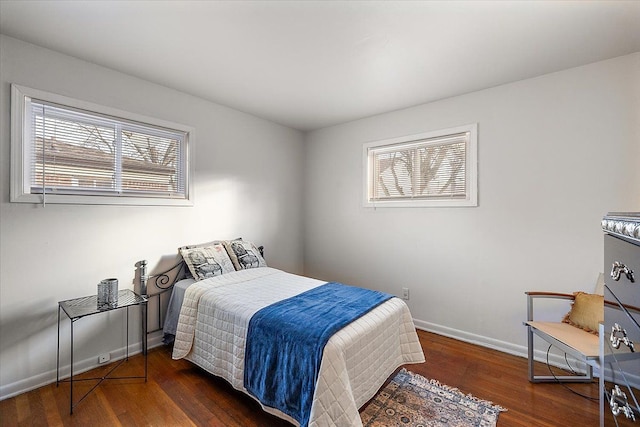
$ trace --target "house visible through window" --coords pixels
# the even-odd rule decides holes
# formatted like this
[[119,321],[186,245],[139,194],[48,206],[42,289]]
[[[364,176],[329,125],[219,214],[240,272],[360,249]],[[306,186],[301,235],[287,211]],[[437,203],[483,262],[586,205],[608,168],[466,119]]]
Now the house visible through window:
[[192,204],[189,188],[189,144],[193,143],[193,129],[110,109],[31,89],[14,86],[12,108],[21,119],[14,117],[12,143],[19,146],[20,159],[14,158],[12,201],[66,203],[179,205]]
[[364,144],[364,173],[365,195],[364,205],[372,207],[397,206],[477,206],[477,124]]

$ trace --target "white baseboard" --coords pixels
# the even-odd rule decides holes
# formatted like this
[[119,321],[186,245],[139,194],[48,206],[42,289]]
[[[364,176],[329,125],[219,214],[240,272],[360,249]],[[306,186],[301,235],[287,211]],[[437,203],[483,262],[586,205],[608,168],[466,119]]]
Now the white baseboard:
[[[475,334],[420,320],[414,318],[414,323],[417,329],[423,330],[452,338],[457,340],[474,344],[524,358],[528,358],[528,351],[526,346],[518,345]],[[563,355],[551,352],[548,356],[548,361],[550,365],[565,369],[568,367]],[[547,353],[546,349],[534,349],[534,360],[547,364]],[[575,360],[570,360],[571,367],[578,372],[586,373],[586,364]],[[631,386],[640,389],[640,377],[627,373],[626,378]],[[605,380],[612,381],[612,377],[609,371],[605,370]],[[599,377],[600,373],[598,367],[594,367],[594,375]],[[523,376],[527,377],[528,373],[523,370]],[[523,326],[523,334],[526,334],[526,328]]]
[[[0,386],[0,400],[4,400],[35,389],[56,382],[56,370],[55,369],[5,385]],[[100,366],[98,362],[98,355],[94,356],[74,363],[74,375],[82,373]],[[117,361],[126,358],[126,347],[121,347],[110,352],[111,358],[110,362]],[[162,345],[162,334],[150,334],[147,343],[149,349]],[[129,356],[141,353],[142,349],[142,342],[129,344]],[[60,373],[61,379],[69,377],[70,367],[68,360],[64,365],[61,360]]]
[[526,358],[527,356],[527,347],[517,345],[503,341],[455,329],[425,321],[414,319],[414,323],[416,328],[448,337],[465,342],[478,345],[500,351],[506,353]]

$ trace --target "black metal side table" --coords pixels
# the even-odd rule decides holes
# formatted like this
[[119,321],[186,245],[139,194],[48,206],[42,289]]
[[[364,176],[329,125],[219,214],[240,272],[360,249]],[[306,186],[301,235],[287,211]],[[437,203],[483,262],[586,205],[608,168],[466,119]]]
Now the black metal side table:
[[[74,413],[72,409],[105,380],[143,378],[147,382],[147,329],[146,314],[147,298],[139,295],[128,289],[118,291],[118,299],[115,306],[104,305],[98,306],[96,295],[62,301],[59,302],[58,321],[57,359],[56,380],[56,387],[62,381],[68,381],[70,385],[70,414]],[[73,390],[74,376],[73,372],[74,354],[74,323],[81,318],[122,308],[126,308],[126,357],[118,362],[102,377],[84,378],[79,381],[94,380],[100,380],[74,404],[73,397]],[[142,349],[144,356],[144,376],[124,376],[118,377],[110,376],[121,364],[129,359],[129,310],[130,306],[140,306],[142,317]],[[60,381],[60,332],[61,310],[71,320],[70,331],[70,377]]]

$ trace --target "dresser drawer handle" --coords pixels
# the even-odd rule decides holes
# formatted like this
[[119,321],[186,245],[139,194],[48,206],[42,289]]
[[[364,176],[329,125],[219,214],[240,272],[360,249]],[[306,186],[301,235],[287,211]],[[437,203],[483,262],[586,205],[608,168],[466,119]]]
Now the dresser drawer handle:
[[625,344],[629,348],[631,352],[635,352],[634,345],[632,341],[627,337],[627,333],[625,329],[621,327],[617,322],[612,327],[610,338],[611,345],[616,349],[619,349],[621,343]]
[[615,385],[610,394],[609,404],[611,409],[612,414],[616,417],[622,413],[624,414],[627,419],[632,419],[635,423],[635,417],[634,412],[632,408],[629,404],[626,394],[620,389],[618,385]]
[[613,263],[610,275],[613,280],[616,281],[620,280],[621,273],[624,273],[630,282],[635,282],[634,275],[632,270],[622,263],[615,261]]

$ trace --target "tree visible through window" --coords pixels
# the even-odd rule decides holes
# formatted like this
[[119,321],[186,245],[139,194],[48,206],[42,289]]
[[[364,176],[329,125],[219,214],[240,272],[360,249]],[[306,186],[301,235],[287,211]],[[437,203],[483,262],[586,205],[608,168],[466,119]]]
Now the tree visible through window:
[[402,138],[395,140],[365,144],[366,168],[366,196],[365,205],[393,206],[403,201],[402,206],[412,205],[416,206],[441,205],[474,205],[475,185],[474,164],[469,169],[469,163],[475,163],[475,124],[472,128],[466,127],[457,130],[456,134],[445,131]]

